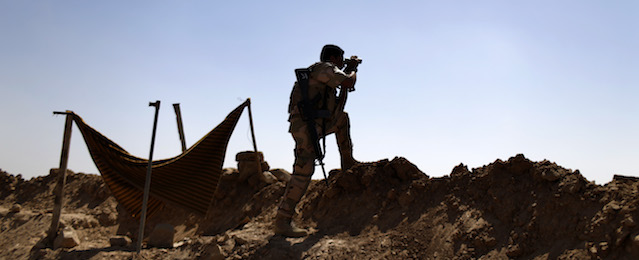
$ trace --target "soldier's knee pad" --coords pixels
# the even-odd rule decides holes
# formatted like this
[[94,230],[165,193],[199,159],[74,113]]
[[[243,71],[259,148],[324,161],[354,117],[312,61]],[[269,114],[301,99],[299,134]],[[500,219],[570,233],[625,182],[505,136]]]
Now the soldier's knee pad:
[[294,169],[293,174],[308,176],[310,177],[314,172],[314,163],[315,157],[314,153],[310,152],[306,149],[295,149],[295,158]]

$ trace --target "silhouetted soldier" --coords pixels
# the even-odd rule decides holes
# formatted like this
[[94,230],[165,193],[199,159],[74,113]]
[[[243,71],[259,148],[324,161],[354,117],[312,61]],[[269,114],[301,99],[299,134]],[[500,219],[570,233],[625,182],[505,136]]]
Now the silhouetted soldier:
[[[289,237],[299,237],[307,235],[307,230],[296,227],[291,221],[297,204],[307,189],[314,171],[316,158],[322,159],[318,139],[335,132],[341,159],[341,165],[343,172],[358,163],[353,157],[349,118],[347,113],[343,109],[348,91],[354,90],[357,67],[360,62],[355,55],[349,60],[344,60],[344,51],[336,45],[324,45],[320,57],[320,61],[310,66],[306,72],[305,80],[300,80],[300,74],[292,90],[289,107],[290,132],[295,140],[295,160],[292,177],[288,183],[276,216],[274,228],[275,233]],[[337,98],[337,88],[340,88],[340,96]],[[342,70],[346,62],[346,68]]]

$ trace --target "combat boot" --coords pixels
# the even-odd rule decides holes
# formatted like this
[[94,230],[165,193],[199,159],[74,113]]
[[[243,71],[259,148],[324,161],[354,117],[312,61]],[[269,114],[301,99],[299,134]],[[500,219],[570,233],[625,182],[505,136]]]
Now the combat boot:
[[338,148],[340,153],[341,163],[341,167],[342,171],[346,171],[355,165],[361,163],[353,158],[353,146],[350,134],[350,125],[348,116],[345,112],[341,119],[343,120],[339,121],[339,125],[335,131]]
[[308,230],[299,228],[294,225],[291,218],[278,216],[275,221],[274,226],[274,234],[281,235],[285,237],[295,237],[293,238],[303,237],[308,235]]
[[338,147],[340,154],[341,163],[341,167],[342,171],[345,171],[351,168],[355,165],[360,163],[360,162],[354,159],[353,154],[352,144],[349,138],[340,143],[338,143]]
[[360,162],[354,159],[351,152],[351,154],[345,156],[343,155],[341,159],[341,168],[344,172],[345,171],[351,168],[355,165],[360,163]]

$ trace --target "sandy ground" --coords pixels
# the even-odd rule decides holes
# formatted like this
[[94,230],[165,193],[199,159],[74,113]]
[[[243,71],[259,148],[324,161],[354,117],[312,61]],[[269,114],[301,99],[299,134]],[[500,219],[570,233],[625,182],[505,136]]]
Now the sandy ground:
[[[0,170],[0,259],[418,259],[639,259],[639,228],[636,223],[639,213],[637,209],[639,181],[630,177],[616,176],[612,182],[602,186],[588,181],[577,171],[563,168],[549,161],[533,162],[518,154],[507,161],[498,160],[483,167],[468,170],[464,165],[456,166],[448,177],[430,178],[407,160],[403,158],[361,164],[347,171],[332,170],[327,182],[314,180],[298,207],[297,224],[311,229],[312,233],[305,238],[286,238],[272,234],[271,227],[278,203],[284,191],[285,182],[268,184],[255,178],[239,182],[237,171],[227,168],[206,217],[185,211],[175,205],[168,205],[162,211],[148,219],[145,234],[150,234],[157,224],[172,224],[175,228],[173,248],[158,248],[145,245],[139,255],[134,251],[139,225],[113,198],[98,174],[68,173],[62,220],[62,227],[73,228],[81,243],[73,248],[52,248],[43,241],[51,224],[56,171],[52,170],[49,175],[27,180]],[[133,243],[121,246],[112,246],[109,239],[118,235],[131,237]]]

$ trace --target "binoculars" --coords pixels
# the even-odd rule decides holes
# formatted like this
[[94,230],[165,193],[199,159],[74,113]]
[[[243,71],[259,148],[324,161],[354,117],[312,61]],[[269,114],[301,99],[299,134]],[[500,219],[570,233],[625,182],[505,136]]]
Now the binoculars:
[[351,64],[355,65],[356,64],[360,64],[362,63],[362,59],[360,59],[356,56],[352,56],[348,59],[345,59],[344,62],[346,64]]

